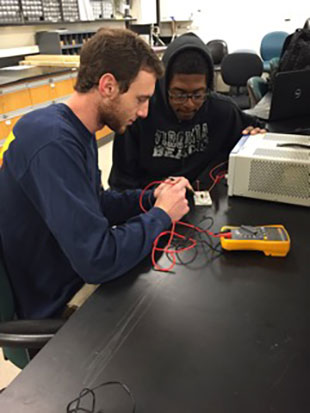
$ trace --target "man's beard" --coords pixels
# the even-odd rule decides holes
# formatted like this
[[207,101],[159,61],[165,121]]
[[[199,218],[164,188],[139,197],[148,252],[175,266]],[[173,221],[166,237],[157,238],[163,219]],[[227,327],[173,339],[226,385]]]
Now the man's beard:
[[106,125],[115,132],[119,134],[123,134],[124,133],[126,129],[126,124],[125,126],[120,118],[119,103],[119,99],[116,99],[116,100],[110,103],[109,107],[103,107],[103,105],[102,105],[98,108],[97,123],[100,127],[101,128]]

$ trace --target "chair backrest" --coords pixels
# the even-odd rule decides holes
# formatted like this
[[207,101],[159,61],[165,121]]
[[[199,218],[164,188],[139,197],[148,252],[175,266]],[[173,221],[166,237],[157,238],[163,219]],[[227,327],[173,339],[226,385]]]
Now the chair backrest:
[[274,57],[280,57],[283,45],[285,40],[288,35],[288,33],[284,31],[275,31],[268,33],[262,38],[260,48],[260,54],[263,60],[269,60]]
[[250,77],[255,76],[261,76],[263,69],[263,64],[261,59],[256,53],[237,52],[226,55],[223,60],[221,66],[221,70],[223,81],[230,86],[235,86],[237,87],[246,86],[247,81]]
[[227,43],[223,40],[219,39],[215,39],[205,43],[208,48],[210,52],[213,59],[214,64],[217,65],[221,64],[223,57],[228,54],[228,48]]
[[268,91],[268,85],[267,81],[263,78],[258,76],[254,76],[250,78],[249,78],[247,82],[247,87],[249,94],[250,99],[251,107],[254,107],[262,98]]
[[[2,252],[1,237],[0,239],[0,322],[13,320],[15,317],[15,306],[13,294],[12,290],[5,265]],[[24,368],[28,364],[29,360],[29,355],[26,349],[20,348],[2,348],[5,359],[10,360],[14,364],[20,368]]]

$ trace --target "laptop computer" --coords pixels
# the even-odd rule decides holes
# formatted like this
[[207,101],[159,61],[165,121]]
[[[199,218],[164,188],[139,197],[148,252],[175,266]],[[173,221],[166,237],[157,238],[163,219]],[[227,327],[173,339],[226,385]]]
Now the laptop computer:
[[297,71],[281,72],[275,76],[274,86],[272,95],[268,92],[258,104],[253,108],[246,112],[265,120],[274,121],[284,120],[294,118],[298,118],[309,115],[310,117],[310,70],[301,70]]

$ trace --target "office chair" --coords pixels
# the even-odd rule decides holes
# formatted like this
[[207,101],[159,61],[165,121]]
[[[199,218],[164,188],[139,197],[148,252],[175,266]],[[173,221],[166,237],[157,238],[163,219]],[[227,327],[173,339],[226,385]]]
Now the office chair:
[[278,58],[280,57],[283,45],[285,40],[289,33],[282,31],[274,31],[269,33],[268,33],[262,38],[260,48],[260,54],[264,62],[264,71],[270,73],[270,59],[277,57]]
[[250,102],[250,107],[254,107],[262,98],[268,91],[269,87],[268,86],[267,80],[259,76],[254,76],[250,78],[249,78],[247,82],[247,86]]
[[213,82],[214,90],[219,91],[221,87],[221,84],[223,88],[223,83],[221,77],[221,63],[224,56],[228,54],[228,49],[227,44],[224,40],[218,39],[214,39],[206,43],[206,45],[212,57],[214,65],[214,80]]
[[230,91],[229,93],[232,98],[241,109],[248,109],[250,105],[249,97],[246,85],[249,78],[255,76],[261,76],[263,69],[263,64],[261,59],[256,53],[237,52],[226,55],[223,59],[221,67],[222,78],[226,84],[230,86]]
[[9,360],[19,368],[24,368],[30,360],[53,336],[64,323],[66,321],[62,319],[26,320],[17,320],[15,312],[14,294],[12,290],[3,258],[1,244],[0,245],[0,347],[2,347],[5,360]]
[[228,54],[228,48],[227,44],[224,40],[218,39],[214,39],[206,43],[206,45],[210,52],[213,59],[214,67],[215,65],[215,70],[219,67],[224,57],[224,56]]

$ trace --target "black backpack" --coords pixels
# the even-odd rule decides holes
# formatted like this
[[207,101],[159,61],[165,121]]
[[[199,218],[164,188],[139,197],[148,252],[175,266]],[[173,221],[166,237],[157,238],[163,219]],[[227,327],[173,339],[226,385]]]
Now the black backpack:
[[279,62],[277,66],[273,68],[270,74],[270,82],[271,90],[273,85],[275,76],[279,72],[299,70],[310,69],[310,29],[302,28],[303,29],[298,29],[287,37],[283,45]]
[[302,28],[304,29],[298,29],[292,34],[287,37],[284,43],[281,53],[278,71],[283,71],[302,70],[310,67],[310,29]]

